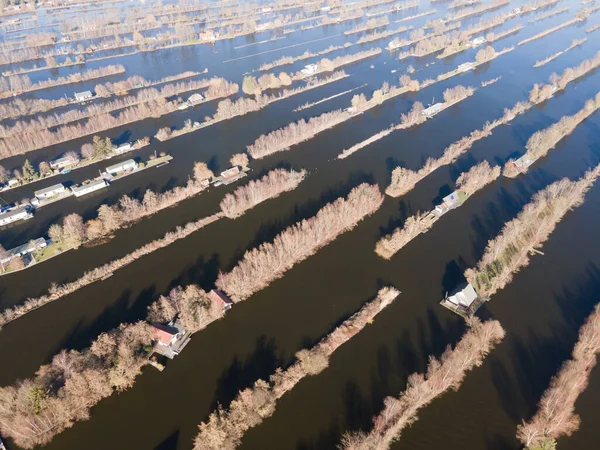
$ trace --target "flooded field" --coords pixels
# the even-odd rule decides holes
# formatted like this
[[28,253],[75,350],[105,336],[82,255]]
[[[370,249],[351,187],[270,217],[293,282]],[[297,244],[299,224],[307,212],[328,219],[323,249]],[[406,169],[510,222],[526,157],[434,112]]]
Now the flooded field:
[[[438,303],[464,280],[463,271],[477,264],[486,246],[540,189],[562,178],[576,179],[600,162],[600,116],[595,112],[525,173],[515,178],[500,177],[385,261],[374,252],[377,241],[419,211],[429,211],[451,192],[459,175],[484,159],[497,166],[522,155],[530,135],[582,109],[599,91],[600,72],[595,69],[479,141],[453,163],[440,167],[399,198],[387,196],[378,211],[227,313],[225,317],[198,333],[162,373],[147,365],[130,389],[105,398],[92,408],[90,420],[78,421],[42,448],[50,450],[121,449],[191,450],[199,426],[219,404],[227,407],[239,391],[293,362],[296,351],[312,346],[386,286],[395,286],[402,294],[367,327],[334,353],[326,371],[305,379],[279,400],[275,414],[245,434],[240,449],[334,450],[346,431],[368,430],[387,396],[396,396],[406,388],[408,374],[425,371],[429,355],[441,356],[447,345],[455,345],[466,329],[464,320]],[[315,215],[320,208],[365,182],[386,190],[395,166],[419,170],[428,157],[439,158],[447,146],[501,116],[505,109],[527,99],[534,84],[548,83],[549,77],[594,56],[600,49],[600,31],[584,31],[600,21],[600,11],[539,39],[518,46],[521,41],[572,19],[582,6],[579,1],[567,0],[511,19],[491,30],[497,35],[520,24],[523,28],[491,44],[498,51],[515,45],[514,50],[453,77],[395,97],[283,151],[250,161],[248,177],[231,185],[217,186],[118,230],[108,242],[68,251],[46,262],[0,277],[0,310],[4,310],[46,293],[51,285],[73,281],[94,268],[121,257],[186,223],[217,213],[224,195],[275,168],[307,170],[307,177],[295,190],[260,204],[235,220],[223,218],[126,266],[107,277],[21,317],[0,330],[0,387],[30,377],[62,349],[84,350],[103,332],[146,317],[148,306],[175,286],[197,284],[207,291],[213,289],[220,272],[230,272],[246,252],[266,242],[291,225]],[[408,39],[409,31],[361,45],[355,42],[369,33],[343,34],[368,20],[369,16],[306,30],[286,33],[278,29],[203,44],[189,45],[28,73],[33,83],[111,64],[123,64],[126,73],[22,94],[18,97],[57,99],[136,75],[151,81],[188,71],[209,72],[194,78],[220,77],[243,86],[244,74],[296,73],[323,55],[259,73],[260,64],[340,45],[328,58],[378,47],[383,52],[342,68],[349,77],[275,102],[264,108],[162,142],[153,137],[161,127],[183,128],[186,120],[201,122],[214,114],[221,99],[159,117],[147,119],[0,160],[10,173],[28,160],[36,166],[91,142],[93,135],[110,138],[116,145],[150,136],[150,144],[133,152],[0,193],[6,204],[33,197],[35,191],[57,183],[76,184],[96,176],[108,166],[130,158],[143,161],[163,152],[174,157],[168,165],[135,173],[93,194],[65,199],[38,209],[32,219],[0,228],[0,242],[7,250],[48,234],[48,228],[73,212],[91,220],[102,204],[116,204],[123,195],[142,199],[147,188],[160,193],[189,182],[195,162],[206,162],[215,175],[229,168],[231,155],[243,152],[260,137],[298,120],[349,107],[353,95],[364,93],[369,98],[385,81],[394,86],[409,69],[411,78],[424,81],[474,61],[481,47],[472,47],[444,59],[432,55],[398,59],[400,51],[384,49],[395,36]],[[391,449],[469,449],[516,450],[523,447],[515,437],[517,425],[531,417],[551,378],[570,355],[580,327],[600,298],[600,187],[597,182],[586,195],[584,204],[567,214],[530,264],[476,313],[481,319],[498,319],[507,334],[479,367],[468,373],[461,387],[432,401]],[[443,101],[444,90],[460,85],[476,87],[476,92],[423,123],[394,132],[340,161],[338,154],[394,124],[418,101],[426,107]],[[600,437],[596,424],[600,394],[600,372],[596,369],[575,407],[582,426],[572,437],[558,439],[558,449],[589,450]],[[390,23],[379,31],[411,26],[415,29],[462,9],[448,9],[449,3],[423,1],[417,6],[386,14]],[[460,21],[462,29],[522,6],[515,1]],[[588,40],[539,67],[533,65],[584,37]],[[32,69],[34,61],[2,65],[1,70]],[[569,11],[532,22],[536,17],[567,7]],[[295,108],[333,96],[337,97],[300,111]],[[39,11],[38,22],[53,21],[53,15]],[[401,1],[364,10],[386,11]],[[63,112],[80,106],[69,104],[52,112]],[[435,9],[433,14],[393,23]],[[498,81],[484,88],[480,84],[499,77]],[[249,96],[240,91],[229,99]],[[117,55],[117,49],[96,56]],[[7,449],[18,447],[7,438]]]

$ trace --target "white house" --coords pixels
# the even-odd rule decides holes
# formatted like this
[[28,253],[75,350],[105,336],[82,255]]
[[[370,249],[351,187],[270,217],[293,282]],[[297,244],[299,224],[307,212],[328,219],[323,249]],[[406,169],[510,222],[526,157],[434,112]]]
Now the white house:
[[37,250],[47,247],[47,242],[44,238],[40,238],[33,240],[21,245],[11,249],[7,250],[5,257],[0,260],[1,263],[4,264],[8,263],[13,258],[19,256],[24,256],[28,254],[32,253]]
[[71,190],[76,197],[80,197],[89,193],[94,192],[108,186],[108,183],[103,179],[97,179],[89,183],[71,187]]
[[458,66],[458,70],[462,72],[466,72],[473,69],[473,64],[472,62],[468,62],[466,63],[461,64]]
[[426,117],[426,118],[430,118],[434,116],[439,113],[442,109],[443,105],[442,103],[437,103],[430,106],[422,111],[422,115]]
[[478,297],[476,292],[473,286],[469,282],[461,289],[456,290],[451,296],[447,296],[445,300],[455,306],[466,308],[470,308],[473,303]]
[[57,169],[59,170],[73,165],[78,162],[73,157],[69,156],[64,156],[59,158],[58,158],[49,162],[50,167],[53,169]]
[[0,215],[0,227],[17,221],[29,219],[33,217],[33,215],[30,211],[29,206],[20,206],[13,209],[7,211],[1,214]]
[[138,168],[138,164],[133,159],[129,159],[110,166],[105,169],[106,173],[114,176],[121,172],[131,170],[135,170]]
[[272,25],[272,23],[271,22],[267,22],[265,23],[256,25],[255,30],[256,31],[263,31],[271,27]]
[[487,41],[485,37],[481,36],[472,40],[471,44],[475,47],[478,46],[485,44]]
[[89,91],[85,91],[77,93],[74,94],[76,100],[80,102],[88,100],[94,97],[92,92],[88,90]]
[[114,149],[114,151],[116,154],[120,154],[128,152],[133,150],[134,148],[132,144],[130,143],[124,143]]
[[401,43],[399,39],[395,39],[391,41],[390,41],[387,48],[390,50],[394,50],[401,47]]
[[201,103],[204,99],[204,97],[199,93],[195,93],[188,98],[188,104],[193,107]]
[[317,64],[308,64],[310,65],[306,65],[304,69],[301,70],[301,74],[302,73],[307,76],[312,75],[316,73],[318,69]]
[[39,200],[46,199],[62,193],[66,191],[65,187],[60,183],[34,192],[34,196]]

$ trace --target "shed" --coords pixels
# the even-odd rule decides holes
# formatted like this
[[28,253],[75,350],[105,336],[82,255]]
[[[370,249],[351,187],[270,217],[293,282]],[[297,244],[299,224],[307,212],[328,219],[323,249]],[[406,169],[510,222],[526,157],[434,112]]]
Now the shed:
[[110,166],[105,169],[106,173],[111,175],[115,175],[121,172],[129,170],[134,170],[138,168],[138,164],[133,159],[129,159]]
[[92,92],[88,90],[89,91],[85,91],[77,93],[74,94],[76,100],[81,102],[82,101],[88,100],[94,97]]
[[478,46],[483,44],[487,42],[486,38],[481,36],[482,37],[478,37],[472,40],[472,42],[471,42],[473,46]]
[[39,200],[49,198],[59,194],[65,192],[65,186],[59,183],[40,190],[34,192],[34,196]]

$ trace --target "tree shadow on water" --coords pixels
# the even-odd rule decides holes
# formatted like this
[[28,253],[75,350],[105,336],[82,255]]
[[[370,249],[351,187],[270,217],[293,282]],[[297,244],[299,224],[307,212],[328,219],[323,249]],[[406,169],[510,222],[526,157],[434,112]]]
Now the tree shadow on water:
[[290,226],[316,215],[323,206],[336,200],[341,197],[346,197],[353,188],[363,183],[368,183],[373,184],[374,180],[372,175],[362,171],[358,171],[351,174],[346,182],[342,182],[320,194],[317,199],[312,199],[300,206],[296,205],[291,213],[284,218],[275,220],[265,223],[259,228],[252,241],[243,248],[238,248],[227,267],[222,270],[229,270],[234,267],[247,251],[255,248],[266,242],[271,242],[280,233]]
[[257,338],[254,351],[242,362],[236,355],[228,367],[222,373],[217,382],[217,388],[211,406],[211,410],[216,409],[219,404],[226,408],[237,395],[239,391],[252,386],[258,379],[262,379],[266,381],[271,374],[281,365],[281,357],[276,355],[276,347],[274,339],[268,339],[263,335]]
[[96,339],[101,333],[106,332],[118,327],[120,324],[133,322],[139,320],[143,320],[146,316],[146,310],[151,301],[154,299],[156,287],[154,285],[141,291],[132,303],[131,298],[132,292],[128,289],[124,291],[116,301],[106,307],[101,314],[96,317],[90,324],[85,325],[80,321],[69,333],[58,346],[56,352],[63,348],[81,350],[88,347],[92,341]]
[[176,430],[157,446],[156,446],[154,450],[177,450],[180,430]]

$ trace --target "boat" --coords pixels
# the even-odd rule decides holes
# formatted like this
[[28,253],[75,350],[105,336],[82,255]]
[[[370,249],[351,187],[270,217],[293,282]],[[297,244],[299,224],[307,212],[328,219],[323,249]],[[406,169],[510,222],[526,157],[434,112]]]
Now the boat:
[[1,438],[0,439],[0,450],[6,450],[6,448]]

